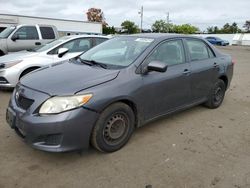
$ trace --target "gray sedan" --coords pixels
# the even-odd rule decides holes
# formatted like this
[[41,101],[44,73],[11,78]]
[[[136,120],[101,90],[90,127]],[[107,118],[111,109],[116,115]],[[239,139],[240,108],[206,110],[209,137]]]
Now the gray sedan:
[[117,151],[127,143],[134,130],[157,118],[201,104],[213,109],[219,107],[222,103],[226,90],[229,86],[232,78],[234,63],[230,56],[221,53],[206,41],[200,38],[182,35],[148,34],[140,34],[129,36],[119,36],[105,42],[89,50],[77,59],[53,67],[40,69],[24,77],[14,90],[6,115],[7,122],[29,145],[40,150],[56,152],[87,149],[90,144],[100,151],[107,152]]

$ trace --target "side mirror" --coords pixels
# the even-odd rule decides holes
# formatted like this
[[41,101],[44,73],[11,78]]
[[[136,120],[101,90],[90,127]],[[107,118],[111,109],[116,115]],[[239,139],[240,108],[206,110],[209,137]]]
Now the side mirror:
[[14,34],[11,38],[11,40],[15,42],[17,40],[20,38],[19,35]]
[[147,67],[147,70],[150,71],[162,72],[166,72],[168,65],[165,63],[158,61],[153,61],[149,63]]
[[58,57],[60,58],[64,56],[69,50],[70,49],[64,48],[59,48],[58,51]]

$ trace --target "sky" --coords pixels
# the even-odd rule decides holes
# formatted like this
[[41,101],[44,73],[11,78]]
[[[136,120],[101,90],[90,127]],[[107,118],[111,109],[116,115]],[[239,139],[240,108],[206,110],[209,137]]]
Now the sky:
[[168,11],[169,13],[171,22],[175,24],[183,24],[188,23],[197,26],[202,30],[206,30],[208,26],[217,26],[221,27],[227,22],[231,23],[235,22],[239,24],[240,28],[244,24],[246,20],[250,20],[250,0],[170,0],[94,0],[6,0],[0,0],[0,13],[18,14],[23,15],[45,17],[82,20],[87,21],[86,14],[87,10],[92,7],[101,8],[104,13],[107,23],[111,26],[119,27],[124,20],[130,20],[134,22],[138,25],[140,24],[140,16],[138,13],[142,5],[144,8],[143,28],[151,28],[152,22],[153,24],[155,20],[162,19],[166,20]]

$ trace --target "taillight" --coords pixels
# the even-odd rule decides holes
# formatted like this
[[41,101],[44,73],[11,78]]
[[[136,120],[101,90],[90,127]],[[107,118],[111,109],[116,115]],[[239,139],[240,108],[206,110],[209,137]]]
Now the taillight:
[[236,63],[236,61],[234,60],[232,60],[232,64],[235,65]]

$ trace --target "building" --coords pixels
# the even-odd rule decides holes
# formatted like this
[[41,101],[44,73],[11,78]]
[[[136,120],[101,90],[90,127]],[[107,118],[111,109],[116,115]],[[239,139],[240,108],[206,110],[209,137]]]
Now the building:
[[59,31],[59,35],[64,36],[62,35],[79,34],[102,34],[102,24],[100,23],[83,21],[73,20],[60,19],[50,18],[40,17],[26,16],[20,15],[4,14],[0,14],[0,32],[4,30],[5,28],[9,26],[13,26],[21,24],[45,24],[52,25],[56,26],[58,31]]
[[245,45],[250,46],[250,33],[243,33],[239,34],[235,34],[234,38],[233,36],[233,40],[232,44],[235,45]]

